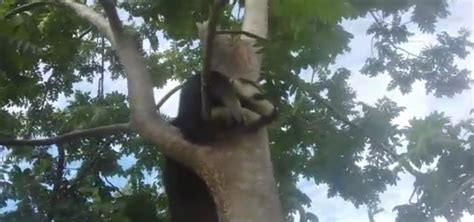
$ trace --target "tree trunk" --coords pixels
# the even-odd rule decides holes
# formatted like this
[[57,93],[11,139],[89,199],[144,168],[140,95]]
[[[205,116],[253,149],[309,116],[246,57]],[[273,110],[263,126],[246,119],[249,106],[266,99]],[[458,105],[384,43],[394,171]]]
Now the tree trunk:
[[262,129],[257,132],[222,138],[211,145],[219,152],[213,152],[203,157],[202,167],[198,170],[200,175],[204,178],[210,189],[215,200],[217,207],[220,222],[243,222],[247,221],[252,222],[256,221],[263,222],[284,222],[283,217],[270,157],[267,134],[266,129]]

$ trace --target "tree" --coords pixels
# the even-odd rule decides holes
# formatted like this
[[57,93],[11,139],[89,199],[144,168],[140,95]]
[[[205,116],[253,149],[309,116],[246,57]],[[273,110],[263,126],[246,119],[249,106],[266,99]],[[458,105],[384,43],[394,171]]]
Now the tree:
[[[164,121],[170,118],[156,113],[152,88],[160,88],[170,79],[183,80],[196,70],[201,70],[203,57],[194,41],[198,37],[193,25],[209,18],[211,1],[177,0],[143,1],[118,1],[117,5],[129,19],[124,26],[112,7],[102,4],[83,5],[74,1],[34,1],[6,0],[0,7],[0,141],[4,156],[0,180],[0,203],[5,207],[7,200],[16,200],[16,209],[1,214],[2,221],[52,220],[123,221],[133,219],[133,215],[150,215],[136,211],[147,209],[155,210],[148,218],[167,220],[166,196],[161,190],[160,176],[151,184],[145,182],[147,172],[161,172],[162,152],[196,168],[198,160],[216,163],[205,147],[197,147],[182,140],[177,132]],[[427,92],[440,97],[454,95],[470,88],[470,71],[456,67],[455,60],[466,58],[473,45],[469,40],[470,32],[462,29],[455,37],[448,33],[436,33],[439,44],[428,46],[417,55],[402,47],[412,35],[406,24],[415,23],[422,32],[434,34],[436,21],[448,15],[448,1],[399,1],[339,0],[335,1],[271,1],[268,19],[269,26],[268,41],[263,42],[262,84],[267,94],[279,108],[280,114],[278,121],[269,127],[269,143],[264,130],[253,136],[260,139],[248,147],[242,149],[242,138],[229,145],[241,148],[239,163],[263,164],[265,184],[273,187],[271,168],[265,160],[267,153],[255,156],[255,147],[270,147],[272,164],[284,216],[290,222],[297,213],[302,221],[318,220],[315,215],[304,210],[310,203],[310,198],[296,186],[297,179],[304,177],[329,185],[329,196],[340,196],[357,206],[369,205],[371,219],[378,211],[379,196],[389,185],[396,184],[400,173],[409,173],[415,176],[414,197],[410,202],[396,207],[398,221],[432,221],[439,215],[456,222],[464,211],[473,215],[474,123],[471,119],[454,124],[441,113],[434,113],[422,119],[413,119],[409,128],[401,128],[390,123],[403,109],[387,98],[381,98],[375,106],[354,102],[355,94],[347,82],[352,72],[345,68],[329,69],[337,55],[347,52],[351,34],[340,25],[342,19],[372,18],[374,23],[367,31],[373,38],[374,55],[368,59],[361,73],[371,76],[388,75],[393,79],[388,88],[408,93],[415,81],[424,81]],[[228,220],[251,215],[254,221],[277,221],[279,201],[266,186],[252,186],[252,192],[268,194],[269,199],[260,199],[250,196],[249,190],[228,196],[218,193],[232,206],[248,206],[238,213],[221,217]],[[227,6],[219,22],[226,30],[240,30],[241,18]],[[105,76],[115,80],[128,79],[128,95],[117,92],[104,94]],[[256,177],[242,177],[249,170],[242,165],[234,163],[233,168],[222,175],[227,180],[237,178],[248,184]],[[263,11],[251,5],[257,1],[235,1],[235,10],[244,7],[247,14],[254,10],[266,17]],[[172,44],[168,50],[160,51],[157,32],[162,32]],[[74,90],[77,83],[92,85],[97,82],[97,93]],[[258,209],[252,203],[270,204],[271,210],[264,212],[265,220],[256,216]],[[129,169],[121,165],[120,158],[133,155],[137,160]],[[117,176],[126,178],[126,187],[117,187],[108,179]],[[299,75],[304,68],[314,72],[310,81]],[[70,100],[65,107],[54,106],[62,95]],[[400,150],[402,138],[408,141],[406,152]],[[145,42],[150,46],[142,49],[135,42]],[[248,204],[236,201],[240,195]],[[106,13],[108,21],[96,13]],[[254,30],[244,24],[243,30]]]

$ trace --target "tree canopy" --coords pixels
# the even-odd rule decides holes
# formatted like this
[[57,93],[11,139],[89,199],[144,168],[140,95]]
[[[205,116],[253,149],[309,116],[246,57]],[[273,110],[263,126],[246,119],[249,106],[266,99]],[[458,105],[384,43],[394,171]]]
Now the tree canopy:
[[[348,68],[333,68],[337,56],[350,51],[349,43],[354,36],[341,25],[342,21],[370,18],[373,23],[367,31],[373,41],[365,43],[374,50],[359,73],[372,77],[385,74],[391,78],[388,89],[409,93],[415,82],[423,82],[427,93],[439,97],[451,97],[472,87],[471,71],[458,67],[457,62],[467,57],[474,45],[470,40],[470,30],[462,29],[457,33],[437,32],[436,23],[449,15],[449,0],[414,1],[372,0],[326,0],[314,1],[294,0],[290,1],[271,1],[268,39],[262,43],[264,56],[262,71],[262,85],[267,95],[279,109],[279,119],[269,127],[272,162],[285,215],[290,222],[297,217],[304,221],[317,221],[317,216],[307,210],[312,200],[296,183],[303,178],[315,184],[327,184],[329,197],[339,196],[357,206],[366,205],[372,218],[379,211],[380,195],[391,185],[396,185],[400,175],[406,173],[414,176],[413,198],[393,209],[397,212],[396,221],[432,221],[440,215],[450,221],[458,221],[464,213],[474,214],[474,119],[453,122],[441,112],[434,112],[426,117],[412,119],[408,127],[398,126],[392,122],[404,109],[385,96],[372,105],[356,101],[356,92],[350,86],[349,77],[355,74]],[[121,65],[109,42],[91,25],[54,1],[2,0],[0,4],[0,189],[0,221],[41,221],[54,219],[58,221],[129,221],[138,217],[147,220],[167,221],[166,200],[160,175],[163,157],[154,146],[133,132],[107,133],[121,128],[128,120],[131,111],[125,91],[104,92],[104,83],[113,84],[126,78]],[[198,45],[195,23],[208,19],[211,1],[167,0],[144,0],[140,1],[117,1],[121,17],[126,20],[126,29],[144,44],[142,49],[156,89],[160,89],[172,80],[182,81],[202,68],[202,54]],[[232,7],[226,7],[219,24],[225,30],[237,30],[242,19],[244,1],[234,1]],[[437,43],[426,46],[417,54],[403,47],[415,32],[436,36]],[[82,1],[99,11],[101,7],[93,1]],[[31,139],[42,139],[40,146],[31,147]],[[124,179],[125,185],[116,182],[118,177]],[[311,71],[311,78],[302,76]],[[162,44],[170,44],[164,51]],[[166,119],[172,118],[161,114]]]

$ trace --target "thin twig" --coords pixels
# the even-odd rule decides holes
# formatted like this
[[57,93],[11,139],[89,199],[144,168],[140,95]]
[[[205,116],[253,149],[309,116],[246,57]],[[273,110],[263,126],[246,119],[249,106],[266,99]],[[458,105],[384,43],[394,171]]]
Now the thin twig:
[[412,200],[414,196],[418,189],[416,188],[414,188],[409,198],[408,203],[410,203],[411,205],[412,201]]
[[88,129],[81,130],[77,130],[67,133],[61,135],[56,137],[41,139],[0,139],[0,145],[16,145],[20,146],[24,145],[31,146],[43,146],[62,143],[85,137],[94,136],[101,136],[108,135],[120,132],[125,132],[130,131],[129,123],[122,123],[120,124],[115,124]]
[[206,90],[209,82],[211,69],[212,53],[213,42],[216,32],[216,27],[221,8],[223,7],[226,1],[220,0],[214,0],[214,3],[210,13],[207,30],[206,43],[204,50],[204,60],[203,71],[201,75],[201,90],[202,116],[204,120],[208,120],[210,113],[209,106],[209,102],[207,96],[207,92]]
[[101,55],[101,64],[100,77],[98,83],[98,98],[100,99],[104,99],[104,83],[105,65],[105,39],[103,35],[101,37],[101,46],[102,50]]
[[158,103],[156,106],[156,109],[159,110],[164,103],[175,93],[183,87],[184,83],[181,84],[175,87],[165,94],[162,98]]
[[[427,58],[422,57],[411,52],[401,47],[396,45],[394,42],[389,39],[388,38],[388,43],[393,47],[398,50],[405,52],[407,54],[412,56],[416,58],[422,59],[426,59]],[[379,20],[373,11],[369,11],[369,12],[375,21],[375,22],[379,27],[383,27],[382,21]]]
[[89,26],[85,31],[80,34],[79,34],[78,38],[81,39],[86,35],[92,31],[93,27],[94,26]]
[[298,211],[300,218],[300,222],[303,222],[308,221],[306,217],[306,212],[302,205],[296,205],[296,210]]
[[92,156],[88,155],[89,159],[86,158],[82,163],[80,167],[81,170],[78,171],[75,178],[71,180],[70,185],[68,189],[71,190],[76,190],[87,176],[92,175],[92,173],[99,178],[100,178],[99,172],[97,168],[98,167],[98,163],[102,154],[103,150],[104,151],[111,146],[110,145],[115,141],[113,140],[107,140],[109,141],[105,141],[103,145],[100,145],[97,151]]
[[320,69],[316,67],[312,67],[312,72],[311,79],[310,83],[313,84],[314,82],[314,78],[316,74],[316,73],[320,71]]
[[239,5],[238,7],[237,20],[240,20],[241,18],[241,8]]
[[103,175],[101,176],[103,177],[105,182],[110,186],[118,193],[122,196],[125,196],[124,193],[121,192],[119,188],[109,181],[107,177]]
[[376,205],[370,205],[369,203],[367,211],[369,219],[369,222],[375,222],[375,215],[383,211],[385,209],[381,208],[377,208],[379,207]]
[[47,5],[51,5],[56,4],[56,2],[48,1],[41,1],[37,2],[33,2],[26,4],[20,6],[15,8],[7,13],[4,17],[6,19],[8,19],[14,15],[15,15],[22,12],[30,10],[34,8],[43,6]]

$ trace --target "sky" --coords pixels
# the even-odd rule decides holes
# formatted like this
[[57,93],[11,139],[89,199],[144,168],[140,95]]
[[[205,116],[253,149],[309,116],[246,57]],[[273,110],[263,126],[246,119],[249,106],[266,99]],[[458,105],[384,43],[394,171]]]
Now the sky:
[[[408,121],[415,117],[421,118],[428,115],[434,111],[442,111],[455,122],[469,117],[469,111],[474,108],[474,90],[468,90],[451,98],[438,98],[426,94],[423,83],[416,82],[411,93],[403,95],[397,90],[387,92],[387,85],[391,79],[387,76],[379,76],[373,79],[358,73],[365,63],[365,59],[371,54],[370,43],[370,36],[366,36],[366,30],[373,21],[369,17],[352,21],[346,21],[342,23],[345,29],[354,35],[350,44],[351,52],[338,57],[333,68],[346,67],[354,73],[349,80],[351,86],[357,94],[357,100],[373,105],[379,99],[385,96],[395,101],[398,105],[406,108],[394,122],[402,127],[408,125]],[[327,198],[327,185],[319,185],[306,181],[300,181],[299,186],[312,200],[312,205],[308,210],[318,216],[321,222],[348,222],[368,221],[367,210],[364,206],[357,209],[350,203],[345,201],[341,198]],[[387,191],[381,195],[381,206],[385,210],[375,216],[377,222],[393,222],[396,214],[392,210],[394,206],[407,203],[412,190],[413,176],[402,174],[396,186],[389,187]],[[474,31],[474,0],[453,0],[450,6],[451,15],[437,24],[437,32],[444,31],[454,35],[460,28],[465,27]],[[423,47],[435,41],[435,36],[417,33],[410,38],[410,43],[403,46],[411,52],[415,53]],[[178,93],[176,93],[161,107],[161,112],[173,116],[177,113]],[[104,88],[106,92],[118,91],[127,94],[125,79],[112,82],[106,80]],[[179,83],[171,81],[161,89],[155,90],[155,97],[158,100]],[[470,55],[465,61],[459,61],[458,66],[474,70],[474,56]],[[76,84],[74,88],[86,91],[91,91],[94,95],[96,83],[92,84]],[[127,167],[134,162],[134,157],[125,157],[120,162]],[[161,51],[165,50],[170,46],[159,33]],[[67,98],[61,97],[54,105],[58,107],[64,107],[67,103]],[[114,178],[110,180],[119,186],[124,185],[125,179]],[[463,222],[474,221],[474,216],[465,216],[462,220]],[[147,180],[151,182],[156,174],[149,175]],[[417,27],[409,27],[412,31]],[[440,218],[436,221],[445,221]],[[470,41],[474,41],[473,36]]]

